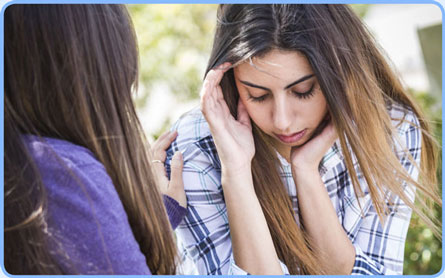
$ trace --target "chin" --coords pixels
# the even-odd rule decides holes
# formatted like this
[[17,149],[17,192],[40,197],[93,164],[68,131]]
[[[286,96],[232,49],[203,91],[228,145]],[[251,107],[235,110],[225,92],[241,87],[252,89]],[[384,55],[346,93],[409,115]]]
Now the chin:
[[297,147],[297,148],[304,145],[308,140],[306,139],[310,137],[305,136],[299,140],[295,142],[289,143],[282,142],[281,140],[272,136],[271,136],[273,139],[274,145],[277,146],[275,147],[280,146],[288,148]]
[[290,147],[299,147],[305,144],[308,141],[304,138],[300,139],[299,141],[289,144]]

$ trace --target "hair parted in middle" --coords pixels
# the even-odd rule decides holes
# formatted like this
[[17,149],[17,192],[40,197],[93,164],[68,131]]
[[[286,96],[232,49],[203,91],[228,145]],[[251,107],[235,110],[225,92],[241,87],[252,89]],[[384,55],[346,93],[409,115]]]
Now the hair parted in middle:
[[[305,56],[318,80],[338,135],[342,152],[357,198],[364,194],[359,182],[359,171],[367,183],[374,206],[382,222],[391,209],[391,200],[398,197],[416,212],[437,233],[437,225],[428,206],[434,203],[441,204],[436,181],[437,155],[428,124],[415,104],[410,98],[378,49],[375,42],[361,21],[347,5],[295,4],[250,5],[224,4],[219,6],[214,41],[206,72],[225,62],[230,62],[234,67],[255,57],[262,57],[272,50],[297,51]],[[304,222],[300,227],[295,221],[291,202],[279,174],[280,163],[269,137],[252,122],[255,142],[255,155],[251,164],[255,190],[263,210],[280,260],[288,267],[291,274],[324,274],[332,271],[323,267],[323,256],[321,250],[314,250],[311,240],[304,230]],[[398,103],[413,111],[419,119],[422,136],[422,147],[420,171],[420,182],[414,181],[402,166],[394,151],[394,140],[397,136],[387,109],[393,103]],[[236,118],[239,95],[235,84],[233,68],[225,74],[220,83],[224,96],[232,115]],[[408,185],[415,187],[420,198],[420,208],[416,207],[403,189]],[[414,160],[407,150],[403,154],[415,165]],[[355,159],[360,167],[354,164]]]

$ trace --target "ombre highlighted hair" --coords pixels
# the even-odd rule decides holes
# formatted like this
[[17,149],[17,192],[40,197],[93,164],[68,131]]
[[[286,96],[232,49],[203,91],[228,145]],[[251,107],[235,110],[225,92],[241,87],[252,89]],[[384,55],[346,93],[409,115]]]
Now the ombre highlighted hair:
[[[437,158],[437,144],[432,137],[429,125],[415,103],[410,97],[378,49],[375,42],[361,21],[347,5],[295,4],[251,5],[224,4],[219,6],[217,15],[218,19],[213,46],[206,72],[222,63],[229,62],[235,66],[254,57],[262,57],[271,50],[297,51],[306,57],[316,76],[327,103],[331,118],[337,131],[342,150],[349,150],[354,154],[369,189],[373,204],[382,222],[396,196],[413,209],[439,237],[440,231],[438,222],[433,214],[432,205],[442,204],[436,179]],[[279,174],[279,161],[267,135],[253,124],[256,153],[251,164],[255,190],[268,223],[279,259],[288,267],[291,274],[316,274],[331,273],[330,269],[324,269],[319,253],[315,251],[306,232],[295,222],[292,205]],[[418,167],[420,174],[419,181],[414,180],[403,167],[394,150],[394,141],[397,136],[388,113],[388,106],[398,104],[408,108],[418,117],[422,136],[421,164],[417,165],[407,149],[403,150],[405,157]],[[232,114],[236,118],[237,105],[239,96],[235,83],[233,69],[225,74],[220,84],[226,101]],[[364,195],[360,185],[357,171],[354,167],[352,153],[345,151],[343,155],[357,198]],[[416,187],[418,205],[413,204],[412,197],[405,191],[406,186]]]

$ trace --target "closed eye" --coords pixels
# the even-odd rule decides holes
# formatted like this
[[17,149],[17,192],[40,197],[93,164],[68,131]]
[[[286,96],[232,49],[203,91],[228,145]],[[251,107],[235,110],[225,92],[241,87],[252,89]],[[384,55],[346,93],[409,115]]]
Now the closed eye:
[[313,96],[315,92],[314,87],[315,87],[315,83],[313,83],[309,90],[308,90],[304,92],[300,92],[293,90],[291,91],[293,95],[300,99],[308,99]]
[[248,99],[254,102],[262,102],[266,100],[269,95],[269,93],[267,93],[261,96],[258,97],[252,96],[249,92]]

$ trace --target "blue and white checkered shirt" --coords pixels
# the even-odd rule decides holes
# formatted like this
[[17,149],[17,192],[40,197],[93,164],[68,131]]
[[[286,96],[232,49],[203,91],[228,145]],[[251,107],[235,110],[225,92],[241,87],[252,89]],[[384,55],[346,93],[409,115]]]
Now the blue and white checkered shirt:
[[[221,182],[221,166],[209,128],[200,110],[196,108],[179,119],[173,127],[178,133],[178,137],[167,152],[166,166],[169,173],[169,163],[174,152],[179,150],[183,153],[184,163],[183,176],[188,205],[188,212],[176,231],[182,256],[189,266],[193,263],[199,274],[215,275],[234,274],[248,274],[235,264],[232,252],[229,224]],[[325,154],[320,165],[320,173],[340,222],[355,248],[356,256],[352,274],[402,274],[405,242],[412,210],[396,197],[395,204],[397,208],[390,211],[383,226],[372,203],[368,187],[360,171],[359,166],[355,163],[361,187],[365,195],[357,199],[354,193],[352,182],[347,170],[338,141]],[[393,105],[389,111],[402,146],[407,148],[417,163],[420,163],[421,139],[418,120],[413,112],[398,105]],[[295,214],[298,215],[298,203],[295,186],[289,163],[279,155],[282,166],[281,176],[292,201]],[[410,175],[416,180],[418,176],[418,170],[408,159],[399,156],[401,162]],[[414,200],[415,190],[406,186],[405,190],[410,198]],[[282,264],[283,270],[287,272],[287,268]]]

